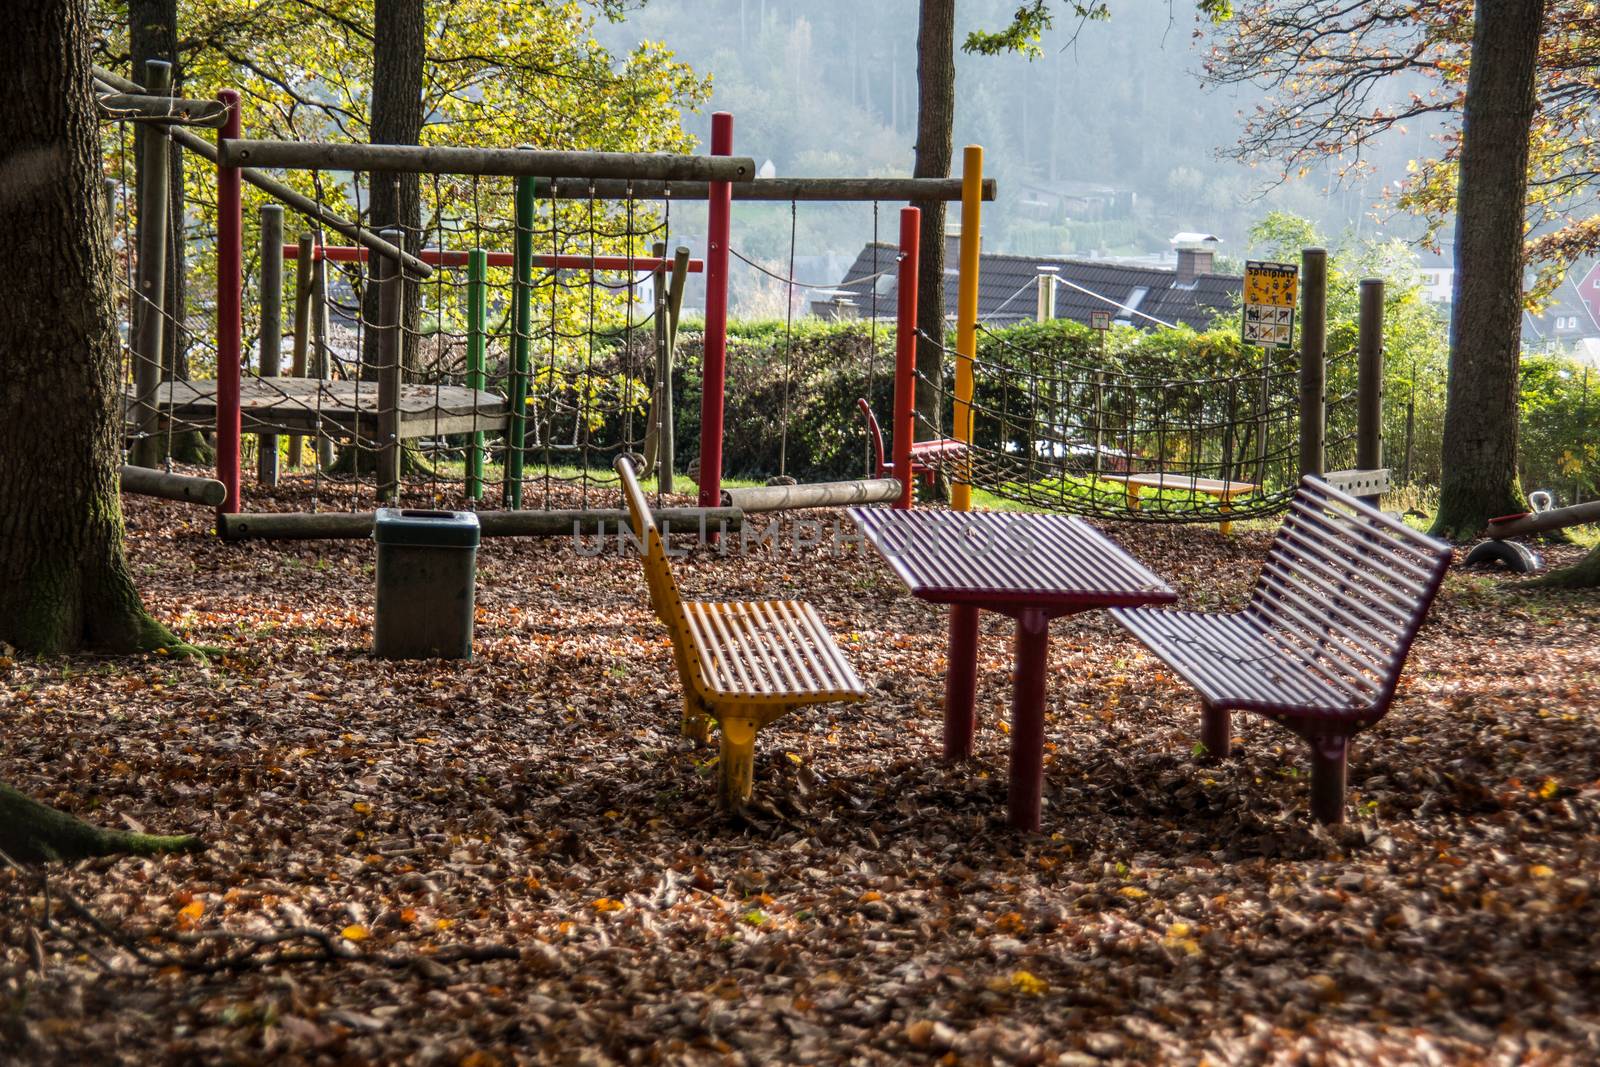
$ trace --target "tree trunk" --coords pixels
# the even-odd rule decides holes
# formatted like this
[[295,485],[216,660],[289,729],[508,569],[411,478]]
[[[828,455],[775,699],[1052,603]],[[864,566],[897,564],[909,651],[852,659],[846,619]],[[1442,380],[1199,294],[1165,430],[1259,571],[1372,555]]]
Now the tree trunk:
[[[954,96],[955,82],[954,40],[955,0],[921,0],[918,42],[918,106],[914,177],[949,177],[953,147]],[[941,202],[918,202],[921,212],[918,300],[918,324],[921,331],[917,351],[916,409],[921,436],[935,436],[927,427],[942,428],[942,388],[946,331],[944,325],[945,203]]]
[[[7,298],[0,305],[0,487],[0,640],[29,651],[51,652],[79,648],[121,651],[178,646],[173,636],[145,613],[124,561],[117,472],[122,426],[117,337],[112,306],[112,260],[101,196],[99,136],[92,101],[86,0],[40,0],[13,7],[7,26],[12,51],[13,90],[0,97],[0,129],[7,130],[6,165],[0,172],[0,231],[12,236],[0,245],[0,272],[12,280]],[[0,783],[0,847],[17,862],[199,848],[197,839],[102,831],[28,799]]]
[[[162,340],[162,380],[188,381],[190,374],[187,345],[186,206],[184,183],[184,152],[176,141],[169,141],[170,190],[165,302],[168,319]],[[183,73],[178,50],[176,0],[129,0],[131,79],[144,84],[146,59],[159,59],[172,63],[172,96],[183,97]],[[171,459],[184,463],[207,464],[215,459],[200,430],[174,432],[171,442]],[[154,136],[141,131],[136,137]]]
[[195,851],[205,846],[193,835],[165,836],[103,830],[32,800],[0,782],[0,850],[17,862],[71,861],[90,857],[121,853],[144,855],[172,851]]
[[1586,589],[1600,588],[1600,546],[1592,550],[1580,561],[1572,566],[1553,571],[1529,584],[1549,588]]
[[[419,144],[423,115],[422,97],[425,59],[425,0],[374,0],[373,88],[371,93],[370,144]],[[373,174],[367,224],[373,231],[398,226],[404,230],[408,250],[422,247],[419,179],[416,174]],[[402,365],[409,370],[418,366],[417,332],[420,322],[420,286],[407,275],[403,291]],[[343,474],[366,474],[377,470],[377,455],[367,448],[343,447],[332,471]],[[376,275],[377,265],[369,261],[362,301],[362,317],[368,324],[380,321],[380,291],[371,281]],[[362,331],[360,373],[364,381],[377,379],[376,353],[377,333],[369,328]],[[402,472],[427,470],[414,452],[402,448]]]
[[1455,540],[1468,540],[1480,534],[1491,517],[1525,510],[1517,473],[1519,369],[1524,239],[1530,130],[1535,110],[1535,71],[1543,21],[1544,0],[1479,0],[1476,7],[1469,80],[1465,98],[1456,213],[1456,288],[1452,308],[1450,361],[1440,505],[1432,533]]
[[99,132],[92,105],[88,50],[89,36],[83,0],[49,0],[15,8],[8,28],[17,76],[12,91],[0,96],[0,127],[11,134],[0,184],[0,230],[11,237],[0,245],[0,274],[10,279],[7,297],[0,305],[0,505],[0,640],[29,651],[52,652],[81,648],[127,651],[177,645],[174,637],[145,613],[124,561],[117,476],[122,415],[118,368],[119,342],[112,311],[112,257],[101,209]]
[[[418,145],[424,115],[422,102],[425,53],[425,24],[424,0],[375,0],[373,72],[371,99],[370,143]],[[375,230],[396,226],[404,230],[408,250],[422,247],[419,177],[414,174],[376,174],[371,177],[369,226]],[[409,278],[404,288],[402,355],[404,367],[415,368],[417,359],[416,333],[420,320],[420,286]],[[369,322],[377,321],[378,299],[376,287],[369,285],[363,299],[363,313]]]

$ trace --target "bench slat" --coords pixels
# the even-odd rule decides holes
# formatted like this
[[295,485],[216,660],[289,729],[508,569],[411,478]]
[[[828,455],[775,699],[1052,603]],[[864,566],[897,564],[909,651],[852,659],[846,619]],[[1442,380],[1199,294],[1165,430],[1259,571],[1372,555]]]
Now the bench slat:
[[1361,531],[1366,537],[1358,538],[1346,529],[1334,525],[1325,517],[1303,510],[1301,503],[1295,502],[1290,518],[1302,519],[1289,528],[1291,533],[1298,533],[1333,557],[1354,556],[1362,562],[1374,565],[1389,579],[1404,582],[1409,593],[1420,594],[1426,587],[1430,576],[1425,568],[1394,549],[1404,548],[1379,530]]
[[[1432,575],[1428,563],[1432,557],[1430,548],[1418,541],[1432,540],[1405,527],[1410,538],[1401,537],[1368,521],[1339,509],[1320,509],[1297,497],[1291,503],[1290,517],[1297,516],[1339,543],[1367,554],[1377,554],[1380,558],[1391,559],[1411,572],[1415,579],[1425,585]],[[1336,516],[1342,521],[1336,525],[1332,520]]]
[[[1391,591],[1373,586],[1369,577],[1348,569],[1341,571],[1328,561],[1325,555],[1313,551],[1301,541],[1296,531],[1285,531],[1276,550],[1267,557],[1268,565],[1283,566],[1297,576],[1317,586],[1324,594],[1344,599],[1369,619],[1369,626],[1382,630],[1403,629],[1407,622],[1406,601]],[[1352,584],[1359,579],[1361,585]]]
[[[1330,660],[1343,661],[1344,666],[1355,671],[1367,671],[1381,675],[1387,670],[1389,657],[1334,620],[1319,617],[1317,602],[1289,592],[1279,585],[1270,604],[1277,610],[1271,615],[1262,614],[1270,629],[1282,629],[1293,633],[1305,642],[1321,647]],[[1276,576],[1263,574],[1263,581],[1276,584]]]
[[1355,629],[1344,631],[1351,640],[1359,641],[1368,653],[1385,661],[1389,654],[1368,640],[1373,638],[1392,641],[1404,626],[1391,620],[1384,622],[1375,632],[1372,624],[1361,620],[1339,603],[1340,598],[1350,608],[1360,608],[1366,614],[1368,609],[1301,570],[1293,573],[1284,570],[1280,560],[1270,559],[1263,564],[1262,581],[1275,580],[1279,587],[1301,589],[1297,581],[1310,581],[1319,588],[1309,591],[1300,591],[1299,595],[1315,612],[1319,609],[1337,614],[1341,620]]

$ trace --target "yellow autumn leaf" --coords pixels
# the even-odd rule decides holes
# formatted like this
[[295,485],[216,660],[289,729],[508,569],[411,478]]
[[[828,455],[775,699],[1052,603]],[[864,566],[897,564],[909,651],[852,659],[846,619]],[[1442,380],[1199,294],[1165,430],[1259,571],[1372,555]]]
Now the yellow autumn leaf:
[[343,928],[341,932],[341,936],[350,941],[360,941],[364,940],[369,936],[369,932],[366,927],[360,924],[351,924]]
[[1541,879],[1549,878],[1554,876],[1555,872],[1551,867],[1540,864],[1531,866],[1528,872],[1531,877]]
[[194,922],[201,917],[205,909],[203,902],[199,900],[192,900],[178,911],[179,919],[189,922]]
[[592,904],[592,907],[599,912],[613,912],[622,910],[627,906],[621,901],[604,897],[596,899]]
[[1146,891],[1134,886],[1124,886],[1118,892],[1123,896],[1132,900],[1140,900],[1145,899],[1148,895]]
[[1539,791],[1540,798],[1548,799],[1554,798],[1559,793],[1560,789],[1559,784],[1553,777],[1545,780]]
[[1029,972],[1025,970],[1017,970],[1012,973],[1009,980],[1009,985],[1012,991],[1022,995],[1031,996],[1039,996],[1048,991],[1048,983]]
[[360,814],[369,814],[372,810],[372,804],[362,801],[357,801],[352,803],[353,810]]

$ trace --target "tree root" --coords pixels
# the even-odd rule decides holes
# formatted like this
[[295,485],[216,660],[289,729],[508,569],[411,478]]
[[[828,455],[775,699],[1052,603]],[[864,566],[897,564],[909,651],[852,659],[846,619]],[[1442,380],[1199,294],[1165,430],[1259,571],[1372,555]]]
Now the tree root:
[[152,855],[173,852],[190,852],[205,849],[205,844],[195,835],[158,835],[101,829],[84,822],[71,815],[46,806],[0,783],[0,850],[20,863],[67,861],[110,855]]

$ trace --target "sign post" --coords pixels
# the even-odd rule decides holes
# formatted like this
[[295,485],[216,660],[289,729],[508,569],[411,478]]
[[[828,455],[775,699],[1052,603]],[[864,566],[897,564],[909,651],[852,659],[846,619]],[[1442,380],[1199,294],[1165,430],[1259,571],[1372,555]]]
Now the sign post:
[[1266,348],[1291,346],[1298,288],[1298,268],[1295,264],[1249,261],[1246,265],[1243,293],[1244,313],[1242,340]]

